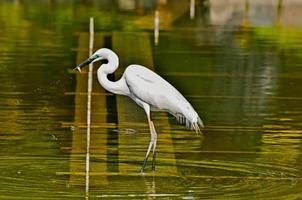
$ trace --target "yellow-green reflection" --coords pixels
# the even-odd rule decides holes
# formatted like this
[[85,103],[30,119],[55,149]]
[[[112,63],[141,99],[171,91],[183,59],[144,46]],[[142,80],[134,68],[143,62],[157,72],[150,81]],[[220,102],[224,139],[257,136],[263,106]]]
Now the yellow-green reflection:
[[[192,20],[189,13],[189,1],[108,1],[39,1],[0,1],[0,149],[0,198],[54,199],[83,198],[85,194],[86,114],[86,103],[87,73],[74,74],[70,69],[88,56],[88,18],[94,15],[96,31],[95,47],[110,47],[120,55],[121,66],[114,78],[119,78],[126,66],[132,63],[143,64],[158,72],[185,94],[204,119],[206,126],[201,137],[177,124],[175,119],[165,113],[157,113],[153,115],[156,127],[159,133],[157,170],[154,174],[149,171],[143,176],[138,173],[150,137],[145,115],[131,100],[105,92],[98,84],[94,75],[92,99],[92,120],[90,190],[90,197],[131,199],[135,198],[244,199],[256,198],[263,199],[296,199],[301,197],[301,93],[301,21],[299,17],[302,6],[299,1],[252,1],[232,0],[222,4],[220,0],[196,1],[196,11]],[[154,9],[159,10],[160,22],[159,45],[153,45]]]

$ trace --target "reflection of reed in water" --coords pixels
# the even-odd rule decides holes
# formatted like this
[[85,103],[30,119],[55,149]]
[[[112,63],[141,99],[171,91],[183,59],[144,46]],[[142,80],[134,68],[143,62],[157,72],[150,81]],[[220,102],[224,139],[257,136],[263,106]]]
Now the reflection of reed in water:
[[[91,138],[90,153],[91,157],[90,174],[97,172],[101,172],[105,173],[107,169],[106,164],[106,160],[107,150],[106,146],[107,134],[105,131],[107,127],[107,122],[106,95],[105,91],[97,84],[93,83],[92,88],[93,94],[91,100],[91,106],[92,110],[91,115]],[[80,128],[73,131],[70,164],[70,185],[85,185],[85,178],[81,173],[85,172],[85,159],[82,158],[86,153],[86,133]],[[75,125],[78,126],[85,127],[87,112],[87,93],[88,83],[86,70],[82,73],[77,73],[76,75],[77,79],[75,101]],[[87,57],[88,51],[86,51],[89,39],[89,35],[85,33],[79,33],[79,51],[77,55],[77,63]],[[107,184],[107,177],[97,178],[90,178],[90,183],[92,186],[99,185]],[[92,128],[96,125],[101,128]],[[96,34],[96,38],[102,35]],[[98,160],[101,162],[96,162],[93,160]],[[101,140],[101,144],[97,142]],[[97,80],[95,76],[93,79]]]
[[[149,34],[122,34],[115,32],[112,37],[113,50],[118,54],[121,59],[120,68],[115,75],[120,76],[126,67],[134,63],[139,63],[145,66],[150,67],[154,66],[150,39]],[[131,128],[135,128],[142,125],[144,129],[141,131],[149,133],[148,128],[146,125],[146,117],[143,110],[134,103],[130,98],[118,95],[117,97],[117,107],[118,125],[119,129]],[[140,154],[139,163],[143,160],[145,148],[141,146],[147,145],[149,140],[147,135],[141,135],[137,137],[136,141],[131,141],[127,135],[120,134],[119,143],[120,148],[118,157],[124,161],[119,163],[119,172],[123,172],[128,173],[137,171],[137,163],[128,163],[132,160],[139,160],[135,155],[132,159],[131,153],[132,145],[134,145],[133,151],[138,151],[136,147],[140,146],[139,150]],[[171,133],[166,134],[162,134],[162,129],[158,127],[161,123],[165,128],[169,129],[169,124],[167,114],[164,114],[159,123],[155,122],[158,130],[158,141],[159,145],[157,145],[158,151],[158,158],[157,173],[167,173],[167,171],[174,174],[177,173],[175,165],[175,160],[174,155],[168,154],[166,155],[161,153],[161,148],[166,148],[173,149]],[[168,157],[172,162],[169,168],[160,165],[160,160]],[[160,145],[161,140],[165,138],[169,138],[167,143],[163,145]],[[130,46],[135,43],[136,44],[136,48],[125,48]],[[129,146],[126,148],[121,148],[125,144]]]

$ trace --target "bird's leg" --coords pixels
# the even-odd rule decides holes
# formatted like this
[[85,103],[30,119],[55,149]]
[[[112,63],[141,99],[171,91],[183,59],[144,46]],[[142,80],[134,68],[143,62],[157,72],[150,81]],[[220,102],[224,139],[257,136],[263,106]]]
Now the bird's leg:
[[154,140],[153,145],[153,152],[152,167],[152,171],[155,171],[155,166],[156,154],[157,138],[157,134],[153,123],[151,120],[151,124],[150,129],[152,130],[151,133],[152,135],[151,136],[153,139]]
[[150,112],[150,105],[144,102],[141,102],[146,113],[148,121],[151,137],[151,138],[146,155],[142,166],[141,171],[143,174],[149,155],[152,147],[153,145],[153,155],[152,164],[152,168],[153,172],[155,170],[155,166],[156,150],[157,135],[156,132],[154,125],[151,119]]
[[148,161],[149,154],[151,150],[153,143],[153,141],[151,137],[151,141],[150,141],[148,149],[144,160],[143,163],[141,170],[142,174],[143,173],[146,165],[147,159]]
[[[144,160],[143,163],[141,170],[141,172],[144,172],[145,167],[151,150],[151,149],[153,145],[153,155],[152,166],[156,163],[154,163],[155,158],[155,154],[154,154],[155,152],[157,137],[154,127],[153,122],[149,119],[148,119],[151,136],[151,139],[149,144],[147,152]],[[153,167],[152,167],[152,171],[154,167],[155,170],[155,166]]]

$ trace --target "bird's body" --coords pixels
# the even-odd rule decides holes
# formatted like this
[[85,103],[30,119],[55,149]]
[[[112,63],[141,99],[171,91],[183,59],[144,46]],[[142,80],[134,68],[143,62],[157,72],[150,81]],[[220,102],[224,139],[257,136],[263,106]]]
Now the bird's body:
[[117,69],[119,64],[117,55],[112,51],[103,47],[93,54],[89,59],[78,66],[77,69],[79,69],[86,64],[103,59],[107,59],[109,63],[101,65],[97,72],[98,81],[105,89],[113,93],[128,96],[133,99],[136,103],[144,109],[147,115],[151,135],[151,139],[144,163],[141,171],[143,171],[149,154],[153,145],[153,156],[152,169],[155,170],[155,155],[157,135],[150,114],[151,111],[166,111],[175,116],[180,123],[185,123],[189,127],[196,131],[200,131],[199,126],[203,127],[201,119],[191,105],[180,92],[169,83],[156,73],[141,65],[132,65],[128,66],[119,80],[114,82],[108,79],[107,75],[112,73]]
[[182,122],[186,122],[187,126],[191,127],[197,130],[200,118],[189,102],[184,98],[182,94],[169,83],[157,74],[149,69],[139,65],[131,65],[126,68],[123,76],[130,91],[130,97],[138,104],[143,107],[140,103],[141,100],[151,106],[151,111],[166,111],[175,116],[178,120]]

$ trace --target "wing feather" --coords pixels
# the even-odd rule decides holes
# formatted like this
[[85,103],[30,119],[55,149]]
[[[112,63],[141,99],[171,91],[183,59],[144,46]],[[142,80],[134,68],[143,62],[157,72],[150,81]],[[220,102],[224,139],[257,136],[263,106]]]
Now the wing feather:
[[137,98],[147,103],[156,109],[165,110],[174,115],[179,123],[184,124],[189,128],[193,129],[198,132],[200,132],[200,127],[203,127],[203,123],[197,113],[190,104],[180,92],[169,83],[161,77],[154,72],[142,66],[138,65],[130,65],[125,71],[124,76],[131,93]]

